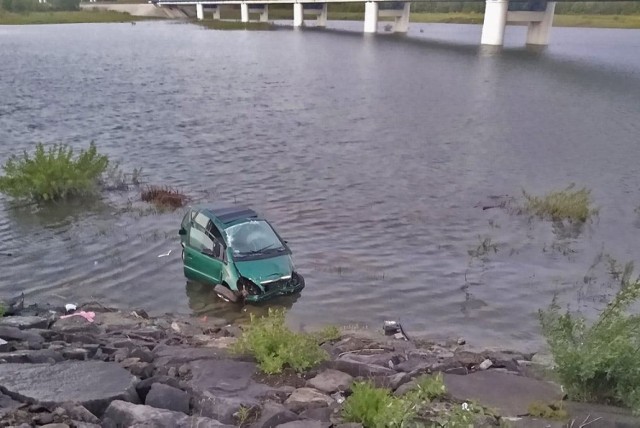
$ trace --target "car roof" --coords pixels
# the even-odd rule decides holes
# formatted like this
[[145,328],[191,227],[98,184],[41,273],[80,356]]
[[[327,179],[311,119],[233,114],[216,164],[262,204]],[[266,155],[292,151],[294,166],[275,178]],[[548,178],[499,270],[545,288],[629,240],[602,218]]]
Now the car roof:
[[207,211],[221,223],[226,225],[241,220],[245,220],[254,218],[258,218],[258,214],[253,210],[244,206],[235,206],[223,205],[203,208]]

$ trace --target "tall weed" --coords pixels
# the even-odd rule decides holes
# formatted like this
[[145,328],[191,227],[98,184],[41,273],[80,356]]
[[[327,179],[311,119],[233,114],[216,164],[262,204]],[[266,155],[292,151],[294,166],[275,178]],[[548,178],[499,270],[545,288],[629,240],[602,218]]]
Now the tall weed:
[[96,145],[92,142],[87,150],[82,150],[75,156],[72,148],[63,144],[50,146],[47,150],[43,144],[37,144],[34,154],[30,154],[25,150],[21,156],[13,155],[9,158],[3,167],[4,175],[0,177],[0,191],[16,199],[31,199],[37,201],[56,201],[74,197],[91,195],[97,192],[102,174],[106,171],[109,161],[107,156],[98,153]]
[[547,310],[539,312],[543,332],[548,342],[555,360],[557,373],[572,399],[625,405],[633,409],[635,413],[640,414],[640,315],[629,313],[629,307],[640,299],[640,278],[632,279],[633,264],[629,263],[624,269],[620,278],[620,287],[616,294],[600,314],[597,320],[590,325],[583,316],[568,312],[562,313],[555,299]]

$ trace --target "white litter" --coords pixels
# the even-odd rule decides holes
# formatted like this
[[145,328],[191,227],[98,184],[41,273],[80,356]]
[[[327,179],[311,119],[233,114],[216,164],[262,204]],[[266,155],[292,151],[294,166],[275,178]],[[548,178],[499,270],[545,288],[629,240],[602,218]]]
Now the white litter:
[[65,305],[65,311],[68,313],[77,309],[77,306],[73,304],[69,303]]
[[169,250],[169,251],[163,254],[158,255],[158,258],[169,256],[171,254],[172,250]]

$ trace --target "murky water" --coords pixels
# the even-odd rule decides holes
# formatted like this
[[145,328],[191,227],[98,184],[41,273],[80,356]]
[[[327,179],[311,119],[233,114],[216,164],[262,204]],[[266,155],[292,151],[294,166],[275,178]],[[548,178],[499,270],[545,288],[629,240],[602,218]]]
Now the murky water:
[[[478,49],[480,26],[413,24],[409,38],[315,31],[219,32],[183,24],[153,22],[126,24],[0,27],[0,161],[35,142],[67,142],[81,148],[93,140],[127,171],[143,166],[146,183],[178,186],[200,203],[222,201],[248,204],[263,212],[289,241],[308,286],[300,296],[274,302],[290,308],[292,322],[308,325],[327,322],[379,326],[385,318],[401,319],[408,332],[442,336],[464,336],[473,343],[528,348],[540,344],[536,310],[547,305],[556,291],[564,301],[590,313],[612,289],[585,277],[596,256],[604,251],[623,262],[640,258],[640,161],[640,30],[554,29],[552,46],[540,54],[523,49],[524,28],[509,28],[507,48],[498,55]],[[30,300],[60,303],[93,299],[120,307],[141,306],[156,312],[207,312],[234,318],[264,307],[243,310],[220,303],[206,288],[184,281],[177,230],[182,213],[144,215],[133,191],[108,194],[103,201],[36,211],[0,200],[0,252],[13,254],[0,256],[0,295],[9,296],[24,291]],[[549,224],[482,207],[492,195],[520,195],[522,188],[537,194],[573,183],[591,188],[601,215],[577,237],[564,237]],[[494,245],[482,258],[470,256],[486,238]],[[340,28],[360,30],[361,23],[339,23]],[[170,257],[157,257],[171,249]]]

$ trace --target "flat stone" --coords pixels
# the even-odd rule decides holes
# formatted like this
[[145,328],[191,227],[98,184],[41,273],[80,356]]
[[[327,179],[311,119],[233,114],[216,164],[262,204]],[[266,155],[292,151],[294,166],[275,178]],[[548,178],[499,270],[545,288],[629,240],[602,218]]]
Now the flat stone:
[[25,341],[31,343],[43,343],[44,339],[41,335],[27,330],[21,330],[17,327],[5,326],[0,326],[0,338],[9,341]]
[[1,393],[0,394],[0,421],[4,415],[21,406],[23,404],[14,400],[10,397]]
[[158,345],[153,351],[155,357],[154,362],[158,367],[167,366],[179,366],[185,363],[203,359],[215,359],[224,357],[228,354],[214,348],[200,348],[162,345]]
[[83,348],[73,348],[69,349],[62,350],[62,354],[65,359],[76,360],[86,360],[88,359],[89,351]]
[[280,404],[268,401],[263,405],[260,417],[256,422],[251,425],[252,428],[273,428],[277,426],[288,422],[295,421],[299,419],[298,415],[297,415]]
[[0,354],[0,359],[8,363],[31,363],[35,364],[44,363],[54,363],[63,361],[64,359],[61,353],[55,351],[50,349],[43,349],[39,350],[25,350],[12,352],[8,353]]
[[553,383],[494,371],[480,371],[464,376],[444,374],[444,382],[449,393],[453,397],[460,400],[475,400],[484,406],[497,409],[502,416],[514,416],[527,414],[529,405],[536,401],[544,403],[554,402],[562,399],[564,395],[559,386]]
[[353,377],[368,377],[384,375],[392,375],[396,373],[395,370],[376,365],[354,361],[346,359],[341,359],[324,363],[324,367],[347,373]]
[[21,329],[21,330],[34,328],[43,329],[47,329],[49,322],[47,318],[45,318],[34,316],[8,316],[0,319],[0,326],[6,326],[15,327]]
[[323,408],[319,408],[307,409],[300,413],[300,417],[304,419],[308,419],[320,421],[325,422],[330,422],[331,414],[332,416],[333,410],[327,406]]
[[257,399],[247,396],[232,396],[228,397],[220,396],[216,396],[208,392],[203,392],[198,395],[194,402],[194,406],[193,413],[217,420],[223,423],[232,424],[236,422],[234,415],[241,407],[249,409],[255,409],[259,407],[260,403]]
[[153,384],[158,383],[165,384],[175,388],[179,388],[179,381],[175,378],[167,376],[159,375],[158,376],[154,376],[147,379],[143,380],[136,385],[136,390],[141,401],[145,402],[147,395],[151,388]]
[[139,358],[139,360],[146,363],[150,363],[153,362],[154,358],[153,353],[150,351],[146,349],[142,348],[135,348],[129,355],[129,357],[135,358]]
[[412,390],[417,387],[417,382],[413,380],[410,381],[400,386],[394,391],[394,395],[399,397],[400,396],[404,395],[408,392]]
[[490,359],[486,359],[479,365],[479,369],[482,370],[486,370],[490,368],[493,364],[493,363]]
[[581,422],[589,418],[587,422],[602,418],[596,422],[588,426],[596,426],[599,428],[635,428],[640,427],[640,417],[634,417],[630,410],[611,406],[587,403],[565,402],[565,409],[571,418]]
[[400,372],[390,376],[380,376],[372,377],[371,379],[373,383],[376,387],[385,388],[395,390],[404,384],[408,383],[412,379],[410,375],[406,373]]
[[318,390],[329,394],[338,391],[345,391],[350,387],[353,381],[353,377],[346,373],[331,369],[327,369],[308,381],[307,382],[307,386],[314,388]]
[[87,409],[83,406],[73,403],[69,402],[67,403],[63,403],[59,406],[65,410],[66,414],[72,419],[76,421],[84,422],[94,424],[99,424],[100,420]]
[[139,405],[117,400],[112,402],[106,410],[104,416],[117,427],[154,427],[158,428],[217,427],[231,427],[231,425],[224,425],[217,421],[208,418],[200,417],[190,417],[182,413],[152,407],[144,405]]
[[115,363],[105,363],[97,361],[68,361],[53,365],[49,364],[0,364],[0,383],[9,395],[21,401],[36,402],[46,406],[52,406],[67,402],[75,402],[83,406],[96,416],[100,416],[111,400],[119,399],[137,401],[137,395],[134,388],[135,378]]
[[285,402],[284,406],[290,410],[297,413],[305,409],[327,407],[334,403],[334,400],[328,396],[315,389],[306,387],[304,388],[297,388]]
[[49,424],[41,425],[41,428],[70,428],[68,424],[64,423],[51,423]]
[[231,360],[197,360],[189,363],[189,367],[192,377],[189,383],[191,387],[197,390],[208,391],[218,395],[227,396],[238,392],[247,390],[254,382],[252,377],[256,371],[256,367],[254,363]]
[[159,383],[154,383],[146,397],[145,405],[157,408],[180,412],[188,414],[189,410],[189,395],[185,392],[173,387]]
[[51,328],[51,330],[61,333],[82,333],[97,334],[101,332],[99,326],[94,322],[90,322],[80,316],[73,316],[68,318],[61,318],[55,321]]

